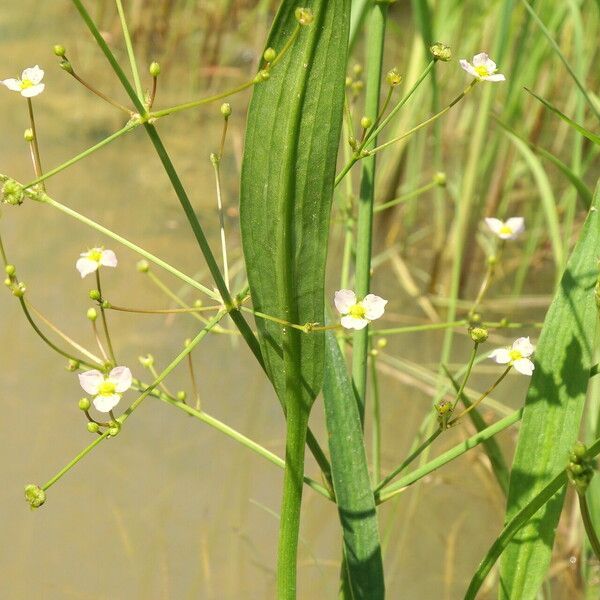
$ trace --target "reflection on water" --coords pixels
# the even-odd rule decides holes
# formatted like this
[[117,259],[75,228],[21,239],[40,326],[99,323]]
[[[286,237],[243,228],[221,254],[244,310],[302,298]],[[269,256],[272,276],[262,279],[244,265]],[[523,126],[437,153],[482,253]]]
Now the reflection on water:
[[[25,322],[13,297],[0,294],[2,387],[1,488],[0,495],[4,542],[0,549],[0,595],[4,598],[152,598],[261,599],[273,597],[281,472],[208,427],[151,398],[129,421],[118,438],[103,444],[49,491],[47,504],[39,511],[29,512],[22,497],[24,483],[45,481],[91,441],[77,405],[81,392],[75,375],[64,370],[64,361],[46,349]],[[438,598],[444,581],[454,581],[450,598],[459,597],[467,579],[501,524],[502,500],[483,463],[473,453],[381,509],[390,598]],[[36,62],[46,69],[46,92],[35,101],[43,163],[46,168],[59,164],[122,126],[121,116],[77,86],[57,67],[50,47],[59,40],[67,46],[75,63],[106,89],[118,94],[114,78],[108,73],[69,4],[25,1],[5,4],[0,14],[0,77],[10,77]],[[175,198],[143,131],[136,131],[49,181],[48,193],[156,253],[189,274],[202,273],[205,267]],[[165,296],[135,270],[136,255],[50,208],[25,203],[20,209],[4,209],[0,223],[9,257],[28,286],[28,299],[74,338],[93,349],[93,338],[85,317],[91,280],[80,280],[73,266],[80,250],[102,243],[118,251],[119,268],[104,275],[105,295],[117,305],[167,307]],[[281,411],[266,380],[243,346],[224,336],[214,336],[194,353],[204,409],[282,455],[284,429]],[[220,129],[215,106],[198,114],[170,117],[159,126],[204,224],[216,241],[217,225],[209,153],[217,148]],[[303,514],[300,577],[300,598],[333,598],[336,594],[340,543],[335,508],[307,489]],[[193,318],[170,318],[109,314],[119,360],[142,376],[136,356],[150,352],[163,367],[198,328]],[[429,404],[427,396],[392,378],[383,378],[383,466],[390,469],[404,457]],[[27,124],[25,103],[16,95],[0,89],[0,171],[25,181],[32,176],[22,135]],[[438,354],[439,334],[391,342],[389,351],[425,364]],[[242,100],[235,100],[226,172],[236,173],[242,132]],[[186,369],[180,368],[168,383],[172,390],[189,388]],[[227,204],[236,209],[236,176],[225,181]],[[159,90],[159,104],[185,100],[177,90]],[[315,428],[324,442],[321,402],[315,405]],[[434,451],[450,447],[462,432],[452,432]],[[175,290],[179,283],[155,270]],[[232,234],[233,255],[239,257],[239,245]],[[235,209],[228,225],[236,231]]]

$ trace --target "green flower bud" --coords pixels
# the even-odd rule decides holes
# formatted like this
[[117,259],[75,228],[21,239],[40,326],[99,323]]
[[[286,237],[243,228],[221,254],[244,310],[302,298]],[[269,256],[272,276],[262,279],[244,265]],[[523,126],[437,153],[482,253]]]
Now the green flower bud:
[[402,77],[397,69],[398,68],[393,68],[387,73],[386,78],[386,82],[392,87],[399,86],[402,80]]
[[149,368],[154,366],[154,359],[153,355],[149,354],[146,356],[139,356],[138,359],[141,365],[145,368]]
[[12,281],[11,278],[7,278],[4,280],[4,284],[8,287],[10,287],[12,285]]
[[58,57],[65,57],[66,53],[66,50],[64,46],[60,45],[54,45],[53,50],[54,54]]
[[489,334],[487,329],[480,327],[474,327],[469,331],[471,339],[478,344],[484,343],[487,339]]
[[25,487],[25,497],[26,501],[30,504],[31,508],[38,508],[44,504],[46,500],[46,496],[45,491],[38,486],[33,484],[30,484]]
[[435,408],[439,416],[439,417],[443,417],[450,415],[453,409],[453,405],[451,401],[446,399],[442,399],[436,403]]
[[74,372],[78,370],[80,367],[80,361],[79,361],[75,359],[69,359],[66,369],[70,372]]
[[191,338],[186,338],[184,341],[184,348],[187,348],[191,342],[192,341]]
[[352,69],[353,73],[356,77],[360,77],[360,76],[363,72],[363,66],[359,63],[354,64],[354,65]]
[[433,179],[434,183],[441,187],[445,187],[446,185],[447,177],[446,179],[446,174],[443,172],[438,172],[434,174]]
[[269,79],[270,77],[270,72],[265,69],[264,69],[260,71],[259,70],[258,76],[260,81],[265,81]]
[[388,342],[387,338],[383,337],[382,337],[377,340],[377,347],[381,349],[383,349],[388,346]]
[[430,46],[430,51],[436,61],[437,60],[447,62],[451,60],[452,56],[451,48],[445,44],[438,42]]
[[149,265],[148,261],[144,260],[139,260],[136,266],[138,272],[144,273],[147,273],[149,270]]
[[153,78],[157,78],[160,74],[161,70],[160,64],[158,62],[154,61],[150,64],[149,68],[149,72],[150,74]]
[[232,109],[230,104],[228,103],[223,103],[220,108],[220,111],[223,117],[227,119],[232,113]]
[[99,431],[99,427],[98,423],[92,422],[88,422],[87,424],[87,428],[90,433],[96,433]]
[[102,308],[107,309],[109,309],[111,305],[110,305],[109,301],[105,300],[103,300],[101,304]]
[[96,321],[98,314],[95,308],[89,308],[87,311],[86,315],[87,319],[88,319],[92,322]]
[[61,60],[59,64],[60,68],[64,70],[66,72],[70,74],[74,74],[74,71],[71,64],[68,60]]
[[345,80],[345,85],[346,87],[350,87],[352,84],[354,80],[349,76],[347,76]]
[[351,86],[352,91],[356,94],[359,94],[364,88],[364,82],[360,80],[356,81],[354,81]]
[[88,411],[91,405],[90,401],[88,398],[84,397],[79,400],[78,405],[79,409],[83,411]]
[[115,437],[120,433],[121,429],[121,423],[117,421],[110,421],[109,428],[109,434],[111,437]]
[[373,357],[377,357],[379,354],[379,350],[375,348],[370,351],[371,356]]
[[24,130],[24,140],[27,142],[32,142],[34,139],[34,134],[32,129],[30,128]]
[[13,286],[11,291],[14,296],[18,298],[22,298],[25,294],[27,289],[24,283],[23,282],[19,282],[19,283]]
[[367,129],[371,127],[372,123],[372,119],[366,116],[363,116],[360,122],[360,124],[363,129]]
[[310,8],[300,8],[300,7],[295,10],[295,17],[297,21],[301,26],[305,26],[311,24],[314,19],[314,14]]
[[476,326],[480,324],[482,320],[481,314],[477,313],[474,313],[468,317],[471,325],[475,327]]
[[220,156],[215,153],[211,153],[209,157],[212,164],[214,165],[218,165],[220,161]]
[[501,328],[505,328],[509,326],[509,320],[505,317],[500,320],[499,325]]
[[270,63],[274,61],[277,55],[276,50],[270,47],[265,50],[265,51],[263,55],[264,60],[268,63]]
[[13,277],[14,276],[16,272],[16,268],[15,266],[11,264],[7,264],[5,267],[5,271],[6,273],[9,277]]
[[193,306],[195,308],[199,308],[203,306],[203,301],[200,299],[198,299],[194,301]]
[[23,203],[24,199],[24,190],[22,186],[13,179],[7,179],[4,184],[2,188],[2,202],[12,205],[19,205]]
[[177,392],[176,396],[177,400],[181,402],[185,402],[187,395],[185,391],[181,390]]
[[491,255],[487,257],[487,262],[488,266],[493,267],[497,265],[498,261],[498,257],[495,255]]
[[578,441],[573,447],[571,451],[573,457],[572,460],[575,461],[581,460],[585,455],[587,449],[584,443]]
[[89,298],[94,301],[100,301],[101,299],[101,295],[99,291],[95,289],[89,291]]

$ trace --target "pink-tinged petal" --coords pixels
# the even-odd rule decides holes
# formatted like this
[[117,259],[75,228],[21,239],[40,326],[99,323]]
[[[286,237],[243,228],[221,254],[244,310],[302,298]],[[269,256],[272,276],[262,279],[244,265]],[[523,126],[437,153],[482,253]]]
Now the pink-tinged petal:
[[361,303],[365,310],[365,316],[367,320],[372,321],[381,317],[384,313],[385,307],[388,301],[376,295],[372,294],[368,294],[362,301]]
[[82,278],[94,272],[98,269],[98,263],[88,258],[83,257],[78,259],[76,263],[76,268],[79,272]]
[[118,263],[117,258],[115,254],[112,250],[103,250],[101,256],[100,264],[109,267],[116,267]]
[[535,367],[532,361],[526,358],[522,358],[514,361],[513,366],[518,372],[524,375],[531,376],[533,373]]
[[87,393],[91,395],[97,395],[99,387],[104,381],[104,375],[99,371],[94,369],[94,370],[87,371],[78,375],[80,384],[83,389]]
[[493,359],[497,364],[508,364],[511,360],[510,354],[508,348],[499,348],[490,353],[489,358]]
[[504,224],[500,219],[494,218],[485,218],[485,221],[488,227],[494,234],[499,235],[501,230],[504,225]]
[[8,79],[7,79],[0,81],[0,83],[9,89],[9,90],[14,91],[20,92],[21,90],[21,83],[19,80],[12,78]]
[[117,392],[122,393],[126,391],[131,387],[132,381],[132,375],[130,369],[124,366],[119,366],[112,369],[109,374],[108,380],[115,384],[115,388]]
[[31,87],[25,88],[21,91],[21,95],[29,98],[34,97],[42,93],[45,88],[45,84],[41,83]]
[[42,80],[44,76],[44,72],[37,64],[33,67],[25,69],[22,73],[21,79],[22,81],[26,80],[30,81],[33,85],[39,84]]
[[100,412],[107,413],[115,407],[119,402],[121,398],[121,394],[115,394],[108,396],[96,396],[93,400],[94,407]]
[[506,221],[506,225],[511,229],[515,237],[521,234],[525,229],[525,222],[523,217],[511,217]]
[[341,318],[341,324],[344,328],[349,329],[359,330],[364,328],[368,325],[369,321],[365,319],[358,319],[348,315]]
[[[483,52],[474,56],[472,62],[474,67],[487,66],[488,61],[490,60],[488,54],[484,52]],[[494,66],[495,68],[495,63]]]
[[516,340],[512,345],[512,349],[518,351],[524,357],[528,357],[532,355],[535,349],[535,348],[531,343],[529,337],[521,337]]
[[483,78],[486,81],[494,82],[498,82],[505,81],[506,79],[504,75],[499,73],[495,74],[489,75]]
[[483,65],[487,70],[489,73],[493,73],[497,70],[497,66],[495,62],[491,59],[490,60],[489,55],[487,59],[483,64]]
[[471,75],[475,77],[479,77],[479,76],[474,68],[467,60],[463,59],[462,58],[459,62],[459,63],[463,70],[464,70]]
[[352,306],[356,304],[356,297],[355,293],[351,290],[345,289],[341,289],[343,290],[336,291],[334,297],[334,301],[336,308],[340,314],[345,314],[349,311]]

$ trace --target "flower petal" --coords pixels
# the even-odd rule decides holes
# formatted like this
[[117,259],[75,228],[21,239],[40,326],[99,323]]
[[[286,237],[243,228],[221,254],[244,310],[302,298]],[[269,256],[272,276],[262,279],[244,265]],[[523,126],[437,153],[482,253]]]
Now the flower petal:
[[473,57],[473,61],[472,62],[474,67],[485,66],[487,69],[488,62],[490,62],[494,65],[494,69],[496,65],[489,58],[488,54],[484,52],[481,52]]
[[99,387],[104,381],[104,375],[99,371],[94,369],[94,370],[87,371],[78,375],[79,381],[81,386],[87,394],[93,395],[97,395]]
[[115,394],[108,396],[96,396],[93,400],[94,407],[100,412],[107,413],[115,407],[119,402],[121,398],[121,394]]
[[336,291],[334,297],[334,301],[336,308],[340,314],[345,314],[349,311],[352,306],[356,304],[356,297],[355,293],[351,290],[345,289],[341,289],[343,290]]
[[21,95],[29,98],[34,97],[42,93],[45,88],[45,84],[41,83],[34,86],[25,88],[21,90]]
[[500,232],[504,224],[500,219],[494,218],[485,218],[485,221],[490,230],[497,235],[500,235]]
[[341,324],[344,328],[358,330],[364,329],[370,322],[366,319],[362,319],[358,318],[358,319],[348,315],[341,317]]
[[508,348],[499,348],[490,353],[489,358],[493,359],[497,364],[508,364],[511,360],[510,353]]
[[101,254],[100,264],[104,266],[111,267],[116,267],[118,263],[117,258],[115,254],[112,250],[103,250]]
[[505,81],[506,79],[504,75],[499,73],[494,74],[490,75],[482,78],[486,81],[495,82]]
[[85,257],[81,257],[83,258],[78,259],[76,263],[76,268],[79,272],[82,278],[94,272],[98,269],[98,263],[95,261]]
[[115,384],[115,388],[117,392],[122,393],[126,391],[131,387],[132,381],[132,375],[130,369],[124,366],[119,366],[112,369],[109,374],[108,379],[111,382]]
[[514,361],[513,366],[518,372],[524,375],[531,376],[533,373],[535,367],[533,362],[527,358],[522,358]]
[[520,352],[523,357],[528,357],[532,355],[535,349],[535,348],[531,343],[529,337],[521,337],[516,340],[512,345],[512,349]]
[[512,230],[514,238],[519,235],[525,230],[524,217],[511,217],[506,221],[506,225]]
[[459,62],[461,67],[468,73],[473,76],[475,77],[479,77],[478,73],[476,71],[472,65],[466,60],[462,58]]
[[27,80],[31,82],[31,83],[35,85],[39,84],[42,80],[44,76],[44,72],[37,64],[33,67],[27,68],[22,72],[21,81]]
[[7,87],[9,90],[14,91],[20,92],[21,90],[21,83],[18,79],[10,78],[0,81],[0,83]]
[[368,294],[362,301],[361,303],[365,310],[365,316],[367,320],[371,321],[380,318],[384,313],[385,307],[388,301],[376,295],[372,294]]

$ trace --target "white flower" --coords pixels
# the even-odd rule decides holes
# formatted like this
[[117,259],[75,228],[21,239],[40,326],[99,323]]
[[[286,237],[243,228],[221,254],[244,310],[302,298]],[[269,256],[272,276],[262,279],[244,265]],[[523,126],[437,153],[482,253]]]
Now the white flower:
[[0,80],[0,83],[7,87],[10,90],[20,92],[22,96],[30,98],[38,95],[44,91],[45,84],[41,83],[44,76],[44,72],[37,64],[34,67],[28,68],[23,71],[20,79],[11,78],[11,79]]
[[119,366],[112,369],[107,376],[97,370],[92,370],[79,374],[79,381],[82,388],[89,394],[94,396],[93,403],[96,409],[101,412],[107,413],[115,407],[119,402],[123,393],[131,387],[132,383],[132,375],[129,368],[123,366]]
[[490,230],[500,238],[504,240],[517,238],[525,229],[524,218],[520,217],[512,217],[505,221],[495,218],[485,218],[485,221]]
[[76,263],[76,268],[80,273],[82,278],[96,271],[99,267],[101,265],[109,267],[117,267],[117,259],[115,253],[111,250],[105,250],[99,246],[81,254]]
[[511,347],[496,349],[488,356],[500,364],[508,364],[512,366],[520,373],[526,375],[531,376],[534,369],[534,364],[529,358],[533,353],[535,349],[528,337],[521,337],[514,342]]
[[472,64],[465,59],[460,59],[460,64],[463,69],[478,80],[495,82],[504,81],[505,77],[503,74],[497,73],[497,65],[486,53],[482,52],[474,56]]
[[364,328],[372,321],[379,318],[383,315],[387,301],[380,297],[373,294],[369,294],[362,300],[358,302],[355,293],[351,290],[344,289],[335,292],[334,301],[336,307],[342,316],[341,320],[341,324],[344,328],[359,330]]

